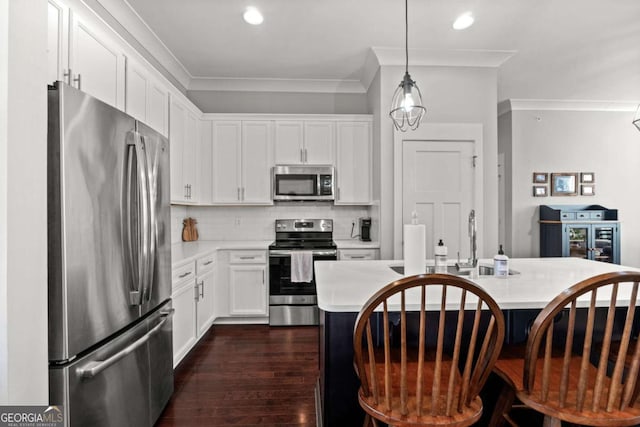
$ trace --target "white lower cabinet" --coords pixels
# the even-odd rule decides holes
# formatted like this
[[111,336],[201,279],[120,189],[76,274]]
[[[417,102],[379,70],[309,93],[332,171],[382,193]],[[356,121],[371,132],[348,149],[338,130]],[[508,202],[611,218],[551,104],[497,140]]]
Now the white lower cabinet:
[[266,250],[230,250],[221,252],[219,258],[219,272],[216,282],[215,301],[216,323],[268,323],[268,281],[266,257]]
[[379,259],[379,249],[338,249],[338,260],[374,260]]
[[229,314],[232,316],[264,316],[268,314],[266,282],[266,265],[250,265],[240,264],[240,265],[229,265],[230,307]]
[[172,298],[175,311],[173,319],[173,358],[175,367],[211,326],[215,318],[214,306],[215,262],[215,253],[211,253],[198,258],[195,262],[191,261],[173,268],[173,289]]
[[194,296],[195,282],[195,263],[192,261],[173,269],[172,296],[172,302],[174,310],[173,323],[173,362],[175,367],[195,344],[197,339],[197,335],[195,326],[196,310],[196,306]]

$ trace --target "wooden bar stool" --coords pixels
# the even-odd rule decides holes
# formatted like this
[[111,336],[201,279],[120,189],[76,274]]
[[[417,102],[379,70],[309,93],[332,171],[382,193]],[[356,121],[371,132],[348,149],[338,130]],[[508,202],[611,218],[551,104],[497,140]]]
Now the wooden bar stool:
[[361,382],[358,394],[360,404],[366,413],[365,426],[378,420],[393,426],[468,426],[476,422],[482,414],[483,406],[478,393],[486,381],[498,356],[504,339],[505,329],[503,314],[496,303],[482,288],[463,278],[446,274],[431,274],[408,277],[391,283],[372,296],[359,313],[354,330],[354,365]]
[[[494,369],[508,384],[499,400],[492,426],[502,425],[506,422],[512,425],[508,412],[511,404],[516,396],[524,405],[544,414],[544,426],[561,426],[561,420],[586,426],[631,426],[640,424],[640,408],[636,389],[640,364],[640,347],[631,336],[640,279],[640,272],[616,272],[599,275],[585,280],[565,290],[546,306],[536,318],[531,329],[523,358],[508,358],[501,356]],[[614,366],[610,365],[611,341],[615,323],[622,326],[622,335],[619,341]],[[567,317],[566,329],[554,335],[554,321],[561,312]],[[596,327],[596,306],[604,306],[607,311],[605,323]],[[585,324],[577,320],[579,306],[588,308]],[[627,307],[621,311],[615,307]]]

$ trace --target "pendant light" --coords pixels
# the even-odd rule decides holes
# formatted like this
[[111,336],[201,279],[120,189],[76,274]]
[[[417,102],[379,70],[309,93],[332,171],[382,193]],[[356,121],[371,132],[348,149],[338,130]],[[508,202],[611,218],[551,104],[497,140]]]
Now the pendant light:
[[640,129],[640,104],[639,104],[633,120],[632,122],[636,127],[639,131]]
[[408,129],[416,130],[426,110],[422,103],[421,93],[415,81],[412,80],[408,72],[408,0],[405,0],[405,74],[399,86],[396,90],[393,96],[391,110],[389,114],[393,122],[396,129],[404,132]]

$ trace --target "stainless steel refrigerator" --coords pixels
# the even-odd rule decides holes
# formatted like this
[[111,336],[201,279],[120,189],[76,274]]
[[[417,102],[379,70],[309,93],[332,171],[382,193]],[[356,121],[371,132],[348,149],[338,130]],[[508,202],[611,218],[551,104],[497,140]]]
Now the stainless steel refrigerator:
[[50,404],[63,404],[67,426],[152,426],[159,416],[173,391],[172,334],[169,180],[169,143],[165,137],[120,111],[61,82],[57,82],[48,89],[48,292]]

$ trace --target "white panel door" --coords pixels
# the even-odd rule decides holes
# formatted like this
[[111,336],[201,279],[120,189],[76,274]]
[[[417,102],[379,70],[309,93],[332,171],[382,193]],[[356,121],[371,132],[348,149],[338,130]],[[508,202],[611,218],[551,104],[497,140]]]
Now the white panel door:
[[275,121],[275,141],[274,145],[275,155],[275,164],[299,164],[303,162],[303,147],[304,129],[302,121]]
[[208,272],[197,277],[196,282],[198,295],[197,310],[197,333],[199,337],[205,333],[214,320],[214,285],[215,269]]
[[336,204],[371,204],[371,175],[371,122],[338,122],[337,127],[336,156],[337,191]]
[[212,165],[213,174],[212,193],[213,203],[240,203],[241,171],[240,172],[241,165],[242,123],[239,121],[212,121],[212,142],[213,146]]
[[191,280],[184,286],[182,286],[172,294],[172,305],[175,311],[172,321],[173,325],[173,362],[175,367],[187,353],[194,344],[196,340],[196,329],[195,325],[196,319],[196,304],[194,296],[195,290],[195,282]]
[[474,141],[438,141],[404,140],[402,150],[402,190],[403,194],[402,217],[403,224],[410,224],[413,211],[417,212],[418,222],[426,225],[426,258],[433,258],[434,254],[433,248],[441,238],[449,249],[449,253],[455,256],[459,250],[461,259],[466,259],[469,255],[470,249],[467,224],[469,212],[473,208],[474,194],[474,165]]
[[196,202],[199,200],[198,195],[197,177],[196,176],[197,168],[196,164],[197,160],[196,156],[199,143],[199,121],[195,114],[187,110],[185,126],[185,140],[182,148],[183,154],[182,160],[183,164],[182,169],[183,183],[188,186],[187,201],[192,202]]
[[70,52],[70,67],[73,73],[72,85],[89,94],[117,108],[124,110],[125,84],[125,58],[122,52],[104,35],[95,31],[80,18],[76,14],[72,14],[72,31],[71,36],[72,40]]
[[168,136],[169,122],[169,117],[168,113],[169,107],[169,91],[163,86],[152,80],[149,84],[147,91],[147,122],[151,127],[165,136]]
[[66,81],[64,74],[67,70],[68,64],[69,10],[67,6],[60,2],[53,0],[48,0],[48,29],[47,52],[47,83],[50,84],[57,80]]
[[328,121],[305,121],[304,126],[304,153],[305,163],[310,164],[320,164],[331,165],[335,164],[334,154],[335,136],[335,126],[334,122]]
[[211,121],[207,121],[199,120],[200,135],[196,159],[197,175],[198,201],[204,204],[212,204],[213,167],[212,165],[213,157],[212,126]]
[[272,204],[271,185],[270,175],[273,164],[273,149],[272,122],[266,121],[243,121],[242,126],[242,183],[241,198],[244,203],[263,204]]
[[266,276],[266,265],[229,265],[230,307],[230,315],[234,316],[264,316],[268,315]]
[[185,135],[186,109],[182,104],[171,98],[170,111],[170,130],[169,134],[170,148],[170,167],[171,189],[171,200],[177,202],[183,202],[187,200],[187,189],[183,180],[183,150]]
[[126,108],[125,110],[129,115],[148,124],[147,117],[148,78],[146,72],[143,68],[139,67],[132,61],[128,61],[126,68]]

